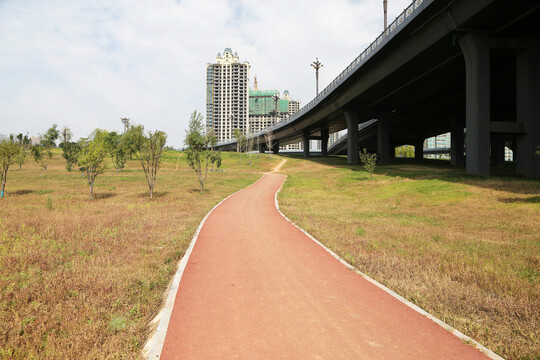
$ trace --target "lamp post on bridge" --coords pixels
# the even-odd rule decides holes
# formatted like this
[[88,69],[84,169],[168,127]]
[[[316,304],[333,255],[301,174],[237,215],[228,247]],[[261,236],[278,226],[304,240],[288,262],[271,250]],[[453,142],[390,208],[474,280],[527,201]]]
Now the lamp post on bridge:
[[[318,56],[316,59],[311,65],[315,70],[316,72],[316,96],[318,96],[319,92],[318,84],[319,74],[319,69],[323,67],[323,64],[318,60]],[[308,150],[307,154],[309,154],[309,139],[307,142],[307,146],[305,143],[304,145]],[[303,154],[306,154],[306,148],[304,149],[305,153]],[[319,142],[319,148],[320,146],[320,140]],[[303,155],[306,157],[309,155]]]
[[318,87],[319,69],[323,67],[323,64],[318,60],[318,56],[316,59],[311,65],[315,70],[316,72],[316,95],[320,94],[319,93]]
[[126,133],[129,126],[130,119],[128,118],[121,118],[121,120],[124,126],[124,133]]
[[386,30],[387,26],[387,0],[383,0],[383,4],[384,18],[384,30]]

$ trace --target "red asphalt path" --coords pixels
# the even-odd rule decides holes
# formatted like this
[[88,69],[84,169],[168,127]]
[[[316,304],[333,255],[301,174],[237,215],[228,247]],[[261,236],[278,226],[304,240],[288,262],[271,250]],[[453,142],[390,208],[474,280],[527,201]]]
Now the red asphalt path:
[[458,338],[349,269],[280,215],[275,206],[274,195],[286,178],[282,174],[267,174],[258,182],[226,200],[213,211],[204,223],[181,279],[161,356],[162,359],[488,359],[480,351],[464,343]]

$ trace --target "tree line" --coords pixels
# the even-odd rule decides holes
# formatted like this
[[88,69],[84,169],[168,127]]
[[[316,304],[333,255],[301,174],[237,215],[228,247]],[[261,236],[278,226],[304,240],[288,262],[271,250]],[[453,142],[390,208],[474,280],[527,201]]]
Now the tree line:
[[86,138],[82,138],[77,141],[72,141],[72,133],[68,127],[59,130],[56,123],[39,137],[39,140],[34,145],[28,136],[21,133],[0,141],[0,160],[1,192],[0,197],[4,197],[7,175],[10,165],[17,163],[21,169],[29,153],[45,172],[52,158],[52,149],[56,147],[57,140],[62,139],[58,147],[62,149],[62,157],[66,160],[66,170],[71,172],[75,166],[85,175],[89,186],[91,199],[94,199],[94,184],[97,177],[106,170],[105,161],[109,157],[117,172],[121,171],[124,167],[128,158],[131,159],[135,156],[139,159],[149,187],[150,197],[153,197],[154,189],[162,154],[165,149],[167,137],[164,131],[145,132],[143,125],[133,125],[126,127],[125,133],[121,134],[101,129],[96,129]]
[[[46,172],[53,155],[52,150],[60,138],[58,147],[62,149],[62,157],[66,160],[66,171],[72,171],[76,166],[86,177],[90,192],[90,198],[94,199],[94,184],[97,177],[106,170],[105,162],[108,157],[118,173],[123,170],[128,159],[139,158],[149,188],[150,198],[153,197],[156,179],[168,135],[164,131],[145,132],[143,125],[129,125],[129,119],[121,119],[125,126],[123,134],[96,128],[87,138],[82,138],[77,141],[72,141],[72,131],[67,127],[59,129],[56,123],[44,133],[39,136],[37,143],[33,144],[30,137],[21,133],[0,139],[0,168],[1,192],[0,197],[3,197],[10,165],[17,163],[20,171],[29,153],[35,161]],[[201,193],[204,193],[204,183],[207,178],[209,170],[218,169],[222,162],[221,151],[214,151],[217,140],[212,131],[206,131],[201,113],[194,111],[191,115],[185,139],[187,162],[190,167],[196,174],[199,182]]]

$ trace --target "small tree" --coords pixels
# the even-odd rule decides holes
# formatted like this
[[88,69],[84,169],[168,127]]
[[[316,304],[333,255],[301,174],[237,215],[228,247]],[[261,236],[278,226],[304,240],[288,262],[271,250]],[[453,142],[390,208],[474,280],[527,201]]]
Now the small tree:
[[15,162],[19,165],[19,170],[22,170],[22,165],[25,161],[28,151],[27,149],[20,145],[17,146],[19,146],[21,151],[17,154]]
[[19,133],[16,138],[21,149],[19,153],[16,158],[16,162],[19,166],[19,170],[22,170],[22,165],[25,161],[30,145],[30,140],[28,136],[21,133]]
[[117,172],[123,169],[127,160],[127,156],[128,156],[124,142],[122,141],[123,135],[118,134],[115,132],[109,132],[106,138],[107,151],[110,157]]
[[217,143],[217,139],[213,126],[207,126],[207,128],[206,132],[211,138],[210,147],[211,151],[214,151],[214,147]]
[[164,150],[167,136],[163,131],[148,132],[147,136],[144,135],[144,128],[141,126],[136,130],[141,132],[137,135],[138,152],[141,163],[150,191],[150,198],[153,198],[154,187],[157,176],[157,172],[161,161],[161,156]]
[[254,141],[255,150],[257,151],[257,157],[260,158],[260,149],[259,151],[260,145],[260,141],[259,136],[255,136]]
[[239,163],[241,163],[241,159],[243,150],[245,146],[246,138],[246,137],[242,132],[240,129],[234,129],[233,134],[237,141],[237,152],[239,155]]
[[240,136],[241,138],[242,133],[240,129],[234,129],[233,132],[233,136],[237,141],[237,153],[240,153],[241,145],[241,141]]
[[[213,128],[212,127],[210,131],[207,130],[206,136],[207,135],[209,139],[210,147],[211,152],[214,152],[214,147],[216,146],[217,142],[217,138],[215,134],[215,132]],[[221,150],[218,151],[221,152]]]
[[395,156],[401,158],[414,158],[414,150],[412,146],[408,145],[402,145],[404,146],[396,147],[395,150]]
[[221,150],[217,151],[211,151],[210,160],[212,165],[212,169],[214,169],[214,165],[216,166],[216,170],[220,170],[219,169],[222,163]]
[[12,140],[0,140],[0,174],[1,186],[0,197],[3,198],[4,196],[4,192],[7,179],[7,173],[10,165],[14,163],[18,154],[21,152],[21,148],[19,144],[16,143]]
[[53,124],[53,126],[47,130],[47,131],[43,136],[42,134],[42,138],[41,142],[44,147],[53,148],[57,147],[56,146],[56,140],[59,138],[60,134],[59,130],[57,128],[57,124]]
[[90,187],[90,198],[93,199],[94,195],[93,189],[95,180],[97,176],[105,171],[105,159],[107,155],[105,140],[107,134],[106,130],[96,129],[90,136],[89,140],[81,140],[81,149],[78,161],[79,166],[81,171],[86,172],[86,176]]
[[73,165],[77,164],[79,154],[81,150],[81,146],[79,143],[67,141],[63,141],[60,145],[63,152],[62,155],[66,161],[66,169],[71,172]]
[[142,125],[132,125],[128,127],[126,132],[122,135],[121,140],[121,145],[126,157],[129,157],[131,160],[134,155],[138,153],[139,140],[140,141],[139,135],[142,131]]
[[191,116],[188,129],[186,132],[185,144],[188,148],[186,151],[188,164],[197,174],[202,194],[204,191],[204,183],[207,178],[209,166],[216,163],[218,167],[221,165],[221,153],[209,149],[213,138],[211,133],[205,133],[203,123],[203,118],[201,114],[196,111],[194,111]]
[[377,156],[374,152],[374,154],[368,153],[366,149],[364,148],[359,154],[360,160],[363,165],[365,170],[370,174],[370,180],[371,180],[376,166]]
[[249,165],[251,165],[251,159],[252,153],[254,146],[255,141],[253,136],[249,134],[246,136],[245,145],[245,152],[248,153],[249,153]]
[[270,131],[266,133],[265,132],[264,136],[267,148],[271,151],[270,152],[269,157],[271,157],[273,147],[274,135],[272,131]]
[[60,144],[60,146],[64,143],[71,141],[73,135],[69,127],[65,126],[60,130],[60,134],[62,137],[62,141]]
[[52,153],[50,147],[43,146],[40,142],[40,144],[32,146],[31,151],[33,157],[36,162],[46,171],[49,163],[52,158]]
[[117,172],[118,172],[124,169],[127,159],[127,153],[124,148],[120,143],[119,146],[112,151],[112,156],[111,158],[114,166]]

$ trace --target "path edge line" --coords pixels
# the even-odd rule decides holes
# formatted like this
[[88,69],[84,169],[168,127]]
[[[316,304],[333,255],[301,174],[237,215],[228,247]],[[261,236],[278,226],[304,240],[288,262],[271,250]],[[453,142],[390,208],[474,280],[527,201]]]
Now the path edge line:
[[259,179],[246,187],[235,192],[229,195],[213,207],[205,216],[200,223],[184,255],[178,264],[178,267],[168,291],[168,294],[164,306],[149,324],[150,327],[157,326],[153,334],[148,339],[143,348],[143,358],[150,360],[159,359],[163,348],[176,297],[181,279],[199,235],[207,219],[214,210],[224,202],[235,195],[255,185],[265,177],[264,173]]
[[295,227],[302,232],[313,241],[320,246],[332,256],[338,260],[350,270],[361,276],[371,283],[417,312],[431,320],[446,330],[459,338],[463,342],[472,346],[493,360],[506,360],[494,352],[463,333],[424,310],[375,280],[348,263],[342,258],[311,235],[292,221],[280,210],[278,200],[278,194],[282,189],[287,178],[285,178],[280,187],[274,194],[274,200],[275,206],[280,215]]

